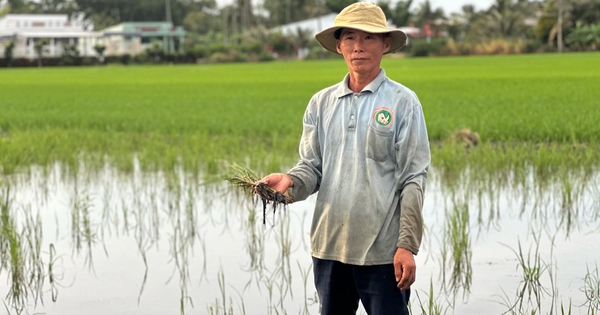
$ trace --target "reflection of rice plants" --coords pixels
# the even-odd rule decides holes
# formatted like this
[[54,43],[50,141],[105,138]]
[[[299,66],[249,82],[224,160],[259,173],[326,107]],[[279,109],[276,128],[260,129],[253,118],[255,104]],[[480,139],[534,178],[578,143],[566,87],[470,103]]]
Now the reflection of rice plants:
[[[445,290],[455,296],[462,289],[465,296],[469,293],[472,280],[472,272],[471,259],[472,255],[469,228],[469,207],[467,203],[462,204],[455,201],[453,209],[447,216],[447,225],[445,226],[444,241],[442,247],[442,271],[443,283]],[[446,273],[450,269],[449,279]]]
[[1,263],[0,270],[6,270],[9,274],[10,288],[6,298],[11,307],[19,314],[27,304],[28,300],[29,290],[27,286],[28,281],[28,277],[25,264],[25,247],[19,234],[14,219],[10,196],[10,189],[6,188],[0,196],[0,216],[1,232],[0,237]]
[[87,252],[85,262],[92,271],[93,269],[93,260],[92,247],[96,240],[96,232],[92,230],[92,226],[90,216],[90,212],[92,205],[90,198],[86,194],[80,195],[80,191],[76,188],[71,202],[71,208],[72,212],[71,221],[71,235],[75,250],[76,250],[79,254],[85,244],[86,254]]
[[28,207],[23,209],[23,223],[21,229],[17,223],[17,214],[12,202],[10,188],[0,189],[0,273],[7,272],[9,281],[9,290],[6,297],[5,306],[10,314],[9,307],[18,314],[24,312],[27,306],[32,304],[37,305],[38,302],[44,303],[43,295],[45,291],[44,286],[47,280],[50,287],[52,301],[56,300],[58,281],[62,279],[62,275],[56,271],[58,260],[55,256],[54,246],[50,245],[50,256],[47,266],[41,257],[42,227],[39,215],[35,216],[33,210]]
[[233,315],[233,308],[231,305],[231,300],[229,304],[227,302],[226,286],[225,277],[223,270],[221,269],[217,275],[218,283],[221,295],[221,301],[218,299],[216,299],[213,305],[208,306],[208,314],[213,315]]

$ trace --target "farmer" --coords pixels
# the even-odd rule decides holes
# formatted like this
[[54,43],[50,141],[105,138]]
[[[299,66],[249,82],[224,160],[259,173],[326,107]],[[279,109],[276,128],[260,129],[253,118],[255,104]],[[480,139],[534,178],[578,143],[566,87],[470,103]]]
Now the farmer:
[[386,17],[380,7],[359,1],[347,7],[335,19],[334,26],[317,34],[316,38],[325,49],[343,55],[349,72],[342,81],[315,94],[310,101],[303,118],[303,132],[299,148],[300,160],[287,174],[277,173],[266,176],[262,181],[279,192],[288,192],[297,202],[318,191],[311,230],[311,251],[315,284],[322,305],[322,314],[336,315],[355,314],[360,300],[369,315],[408,314],[407,304],[416,274],[415,258],[420,246],[423,226],[421,213],[430,156],[427,132],[420,102],[414,92],[404,86],[389,79],[380,64],[383,55],[396,51],[406,44],[406,36],[402,31],[388,29]]

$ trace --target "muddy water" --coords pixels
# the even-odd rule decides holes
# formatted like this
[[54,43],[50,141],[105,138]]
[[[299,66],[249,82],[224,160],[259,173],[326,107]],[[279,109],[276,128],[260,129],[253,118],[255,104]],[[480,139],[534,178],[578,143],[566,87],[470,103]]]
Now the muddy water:
[[[26,299],[13,299],[10,294],[13,283],[10,265],[6,262],[1,271],[0,294],[12,313],[21,308],[31,313],[60,314],[222,314],[226,311],[235,314],[318,314],[318,304],[313,285],[308,234],[314,197],[274,214],[268,209],[266,226],[262,224],[262,207],[252,203],[248,197],[234,193],[225,185],[204,184],[200,177],[184,173],[145,173],[136,168],[132,173],[121,173],[109,167],[95,174],[73,173],[56,166],[45,171],[33,168],[30,172],[5,178],[1,197],[10,201],[7,213],[17,228],[22,250],[20,255],[25,275],[37,274],[43,281],[25,281]],[[597,269],[600,216],[599,175],[567,191],[558,184],[536,189],[534,180],[521,186],[489,186],[474,193],[471,185],[448,187],[440,182],[433,170],[426,197],[424,212],[426,231],[422,249],[417,257],[418,273],[411,300],[414,314],[421,314],[421,306],[427,310],[431,283],[435,305],[450,314],[503,314],[516,302],[523,311],[537,309],[539,313],[557,313],[557,307],[571,303],[575,314],[586,314],[588,309],[584,277]],[[540,288],[525,285],[523,273],[526,268],[538,270]],[[40,233],[33,233],[26,226],[39,226]],[[522,304],[516,295],[521,291],[525,292]],[[518,262],[523,257],[525,269]]]

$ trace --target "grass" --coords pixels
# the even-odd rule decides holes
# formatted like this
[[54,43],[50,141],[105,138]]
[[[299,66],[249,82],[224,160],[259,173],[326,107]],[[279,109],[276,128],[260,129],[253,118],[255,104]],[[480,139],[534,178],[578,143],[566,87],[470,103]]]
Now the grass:
[[[3,173],[10,173],[31,165],[48,165],[58,161],[76,168],[82,155],[87,159],[86,168],[102,167],[107,160],[125,170],[132,169],[135,156],[144,169],[172,169],[180,165],[191,171],[218,173],[228,162],[249,158],[251,168],[268,172],[284,169],[295,161],[304,110],[312,94],[325,87],[339,82],[346,72],[343,61],[328,61],[159,67],[154,66],[26,69],[3,69],[0,73],[0,163]],[[592,151],[597,151],[600,132],[598,99],[600,92],[596,87],[600,71],[600,54],[564,54],[425,59],[385,59],[383,65],[389,77],[412,88],[421,98],[432,144],[440,144],[455,131],[468,127],[479,134],[484,144],[507,143],[511,145],[522,143],[584,144]]]

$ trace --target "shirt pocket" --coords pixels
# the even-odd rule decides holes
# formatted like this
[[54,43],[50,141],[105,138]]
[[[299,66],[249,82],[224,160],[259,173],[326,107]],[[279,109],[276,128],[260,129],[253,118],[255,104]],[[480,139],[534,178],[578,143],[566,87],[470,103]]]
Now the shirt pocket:
[[367,131],[366,144],[366,156],[371,159],[382,162],[390,159],[390,152],[394,147],[394,130],[380,130],[373,126],[369,126]]

